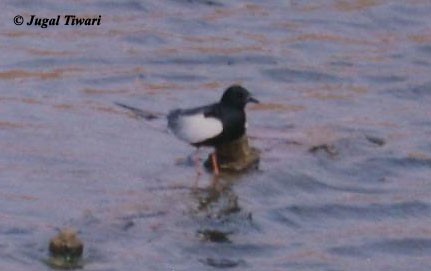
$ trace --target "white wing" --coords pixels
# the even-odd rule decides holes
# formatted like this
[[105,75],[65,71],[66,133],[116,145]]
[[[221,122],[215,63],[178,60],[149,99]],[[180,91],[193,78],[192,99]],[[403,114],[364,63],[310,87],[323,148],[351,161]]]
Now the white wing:
[[218,119],[211,117],[205,117],[204,114],[193,114],[189,115],[185,114],[186,115],[177,115],[175,121],[174,119],[175,125],[170,126],[171,129],[177,137],[187,142],[192,143],[198,143],[214,137],[218,135],[223,132],[223,127],[222,122]]

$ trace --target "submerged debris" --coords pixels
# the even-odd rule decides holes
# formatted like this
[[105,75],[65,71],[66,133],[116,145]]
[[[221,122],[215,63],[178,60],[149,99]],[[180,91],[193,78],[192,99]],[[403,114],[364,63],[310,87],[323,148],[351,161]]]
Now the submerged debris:
[[313,147],[309,148],[309,152],[314,153],[324,152],[328,154],[332,157],[334,157],[338,155],[339,154],[338,151],[334,145],[330,144],[320,144],[322,145],[311,146]]
[[366,139],[370,142],[376,145],[381,146],[385,145],[386,143],[384,139],[372,136],[366,136]]
[[196,233],[198,233],[198,236],[201,240],[206,241],[218,243],[229,243],[231,242],[228,237],[228,235],[232,234],[232,232],[225,232],[217,230],[212,230],[206,229],[204,230],[200,230]]

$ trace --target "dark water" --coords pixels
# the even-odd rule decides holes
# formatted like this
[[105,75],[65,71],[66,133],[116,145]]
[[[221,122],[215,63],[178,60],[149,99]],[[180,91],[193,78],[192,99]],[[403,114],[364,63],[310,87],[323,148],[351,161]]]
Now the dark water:
[[[431,3],[424,0],[400,1],[359,0],[353,1],[259,1],[167,0],[160,1],[3,1],[0,28],[0,265],[2,270],[46,270],[47,244],[58,228],[71,227],[78,229],[85,244],[85,270],[424,270],[431,270],[431,16]],[[242,84],[264,103],[248,107],[249,129],[252,144],[262,150],[259,171],[237,176],[222,176],[217,190],[211,187],[211,175],[203,174],[196,184],[194,166],[183,162],[194,150],[166,133],[164,118],[143,122],[113,103],[121,102],[164,114],[173,108],[201,105],[218,99],[223,89],[234,83]],[[26,23],[32,14],[43,17],[71,14],[82,17],[102,15],[101,26],[15,26],[13,16],[22,15]]]

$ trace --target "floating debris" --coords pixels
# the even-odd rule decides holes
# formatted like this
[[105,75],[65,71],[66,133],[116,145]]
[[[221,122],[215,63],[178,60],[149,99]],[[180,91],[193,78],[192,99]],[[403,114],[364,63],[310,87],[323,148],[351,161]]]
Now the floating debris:
[[75,269],[83,267],[82,258],[83,250],[84,246],[82,241],[78,237],[76,231],[72,229],[64,229],[59,232],[59,234],[51,240],[49,246],[50,258],[48,263],[51,267],[57,269]]

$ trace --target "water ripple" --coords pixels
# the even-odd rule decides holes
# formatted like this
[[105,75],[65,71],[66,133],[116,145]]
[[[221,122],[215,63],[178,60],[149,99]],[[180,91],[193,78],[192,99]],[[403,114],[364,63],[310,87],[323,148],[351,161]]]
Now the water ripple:
[[140,1],[129,0],[125,1],[119,1],[121,2],[115,1],[98,1],[94,3],[94,6],[108,10],[112,10],[123,11],[121,10],[128,11],[138,11],[142,12],[144,11],[148,11],[144,4]]
[[165,64],[172,65],[170,64],[183,65],[206,65],[213,64],[217,65],[224,64],[228,65],[243,64],[276,64],[277,62],[275,58],[270,56],[258,55],[231,56],[223,55],[206,55],[208,56],[196,57],[180,57],[170,58],[159,60],[151,60],[147,62],[150,64]]
[[212,6],[221,7],[225,5],[221,3],[223,2],[211,0],[170,0],[181,4],[193,4],[209,6]]
[[431,205],[418,201],[413,201],[411,202],[407,202],[392,204],[372,204],[365,206],[358,206],[338,204],[328,204],[317,206],[295,205],[275,210],[275,212],[279,212],[289,217],[310,220],[322,221],[329,218],[337,219],[374,220],[372,221],[383,220],[389,218],[403,218],[401,219],[416,217],[426,217],[431,215]]
[[299,70],[287,68],[278,68],[276,69],[271,69],[263,70],[263,74],[273,79],[274,80],[283,82],[287,83],[308,82],[333,82],[341,80],[337,76],[325,73],[320,72],[303,70]]
[[355,246],[344,246],[334,247],[328,250],[336,254],[344,256],[357,257],[368,257],[376,253],[386,253],[399,255],[403,255],[425,257],[431,255],[431,239],[421,238],[404,238],[402,239],[389,239],[375,242],[367,243],[363,245]]
[[431,82],[427,82],[427,83],[421,85],[413,86],[403,89],[393,90],[386,91],[390,94],[394,94],[393,95],[399,98],[415,100],[419,97],[423,98],[427,98],[431,97]]
[[415,168],[422,167],[427,167],[431,168],[431,159],[425,158],[410,157],[406,157],[398,158],[391,157],[389,158],[372,158],[368,160],[369,163],[376,164],[374,163],[380,164],[384,164],[390,167],[400,168],[400,167],[404,168],[404,170],[408,169],[409,170],[414,170]]

